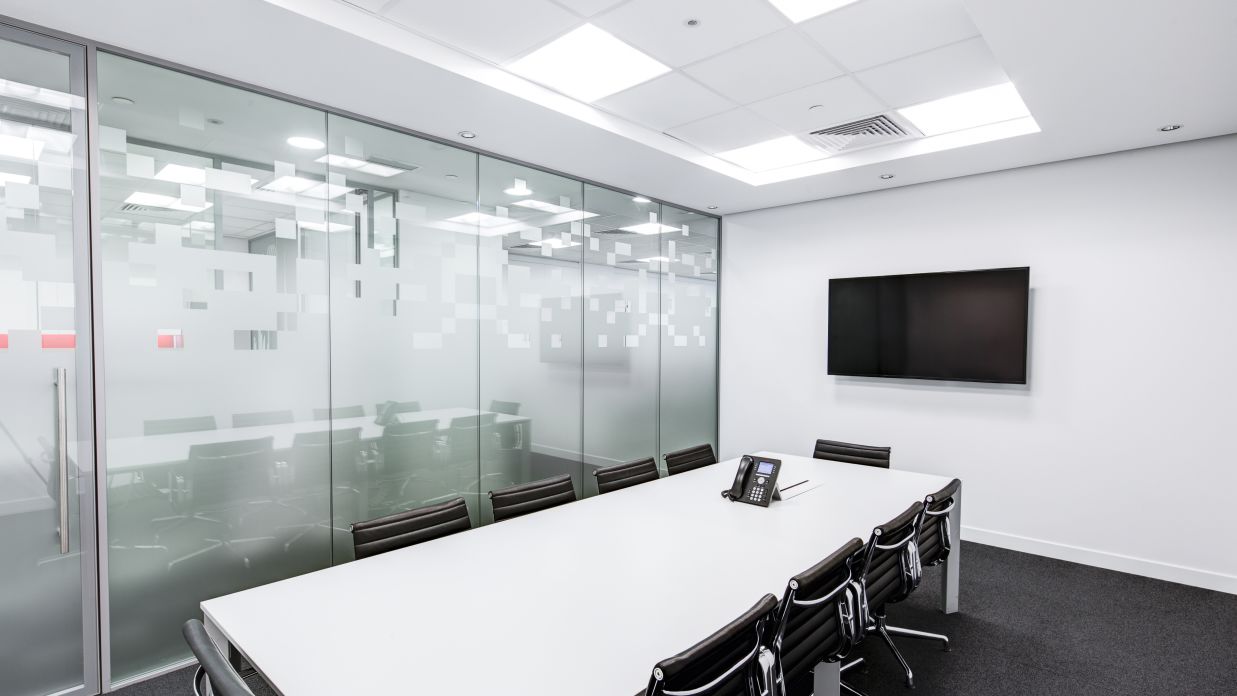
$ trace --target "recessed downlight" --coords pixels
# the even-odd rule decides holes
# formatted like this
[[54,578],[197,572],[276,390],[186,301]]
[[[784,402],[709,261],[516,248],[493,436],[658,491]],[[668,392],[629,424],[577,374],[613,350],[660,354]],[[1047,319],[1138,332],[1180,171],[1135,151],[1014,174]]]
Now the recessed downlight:
[[1159,128],[1160,131],[1165,132],[1169,132],[1177,130],[1183,128],[1182,124],[1169,124]]
[[714,210],[718,209],[718,206],[714,205],[711,205],[706,207],[710,210]]
[[691,18],[684,21],[685,25],[689,27],[695,27],[699,25],[700,21],[694,18]]
[[317,150],[325,148],[325,143],[318,139],[306,136],[291,136],[286,139],[286,143],[291,146],[301,149],[312,150]]
[[472,139],[476,137],[476,135],[474,132],[467,130],[463,130],[458,133],[459,137],[466,139]]
[[879,175],[879,179],[886,180],[892,179],[896,176],[893,174],[888,173],[884,174]]
[[135,104],[134,100],[130,98],[122,96],[115,96],[111,98],[112,102],[119,105],[130,106]]

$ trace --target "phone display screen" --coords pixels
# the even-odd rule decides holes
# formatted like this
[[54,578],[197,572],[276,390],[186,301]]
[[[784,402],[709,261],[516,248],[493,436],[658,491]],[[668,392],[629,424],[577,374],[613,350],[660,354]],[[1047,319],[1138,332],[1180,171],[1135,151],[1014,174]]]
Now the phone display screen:
[[772,473],[774,469],[774,465],[769,462],[758,462],[756,470],[758,474],[763,475],[768,475]]

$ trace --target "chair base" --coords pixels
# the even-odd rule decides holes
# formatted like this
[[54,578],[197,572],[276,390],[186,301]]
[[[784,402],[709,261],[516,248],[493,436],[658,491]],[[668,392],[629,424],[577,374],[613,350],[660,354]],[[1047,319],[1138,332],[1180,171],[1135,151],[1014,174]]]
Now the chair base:
[[945,635],[886,625],[885,629],[892,635],[925,640],[934,640],[943,644],[943,649],[946,653],[951,651],[949,638]]

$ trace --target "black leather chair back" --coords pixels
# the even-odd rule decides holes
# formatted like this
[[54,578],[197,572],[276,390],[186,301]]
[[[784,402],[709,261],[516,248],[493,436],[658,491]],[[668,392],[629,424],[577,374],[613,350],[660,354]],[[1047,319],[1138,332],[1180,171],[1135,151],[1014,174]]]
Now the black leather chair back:
[[760,654],[773,623],[777,604],[776,598],[769,593],[742,615],[702,641],[675,656],[662,660],[655,666],[645,696],[677,696],[689,694],[696,696],[758,696],[762,695],[761,682]]
[[866,465],[886,469],[890,468],[891,447],[878,447],[818,439],[816,442],[813,457],[819,459]]
[[495,522],[516,517],[533,512],[549,508],[576,500],[575,490],[569,474],[562,475],[492,491],[489,493]]
[[860,579],[864,591],[861,600],[861,612],[866,626],[868,615],[884,615],[885,604],[902,601],[918,586],[921,570],[915,539],[922,503],[916,502],[892,520],[874,529],[864,551],[863,569]]
[[854,589],[852,570],[862,558],[864,543],[856,537],[811,568],[791,578],[777,611],[778,620],[771,643],[778,658],[779,670],[791,692],[798,693],[803,684],[810,693],[813,669],[819,662],[836,662],[845,657],[864,635],[864,627],[859,623],[857,594]]
[[210,639],[203,624],[195,618],[183,623],[182,634],[199,664],[193,679],[194,693],[200,696],[211,694],[215,696],[254,696],[244,681],[230,665]]
[[961,484],[958,479],[954,479],[941,490],[929,495],[925,498],[916,541],[922,566],[934,566],[943,562],[947,557],[954,541],[948,515],[954,504],[954,498]]
[[189,450],[188,469],[192,505],[195,510],[218,510],[248,500],[269,496],[274,465],[273,436],[256,439],[192,445]]
[[471,529],[470,518],[464,498],[458,497],[444,503],[426,506],[362,522],[354,523],[351,527],[355,557],[360,559]]
[[674,475],[717,463],[714,451],[710,444],[703,444],[664,454],[664,459],[667,469],[668,475]]
[[236,428],[290,423],[294,422],[294,412],[289,410],[272,411],[232,414],[232,427]]
[[313,409],[313,420],[341,419],[357,417],[361,417],[365,415],[363,405],[352,405],[330,408],[317,408]]
[[143,435],[145,436],[213,430],[217,429],[216,421],[213,415],[196,417],[149,420],[143,422]]
[[602,468],[594,469],[599,495],[653,480],[659,479],[659,473],[655,460],[651,457],[643,459]]

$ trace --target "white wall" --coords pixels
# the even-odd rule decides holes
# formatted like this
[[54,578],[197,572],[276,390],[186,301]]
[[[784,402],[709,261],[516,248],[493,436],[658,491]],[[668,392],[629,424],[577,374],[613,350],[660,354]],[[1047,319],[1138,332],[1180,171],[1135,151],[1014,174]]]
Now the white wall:
[[[807,454],[818,437],[893,447],[893,467],[956,476],[965,481],[964,539],[1237,593],[1237,557],[1231,537],[1237,465],[1237,135],[758,211],[726,217],[721,333],[721,450],[726,457],[761,449]],[[833,377],[826,371],[827,281],[831,277],[1022,266],[1031,266],[1032,306],[1029,386],[979,386],[947,382]]]

